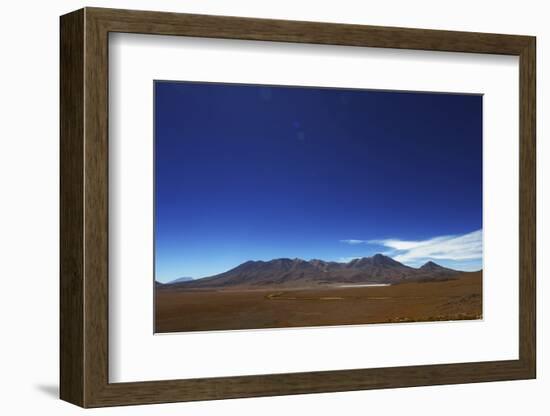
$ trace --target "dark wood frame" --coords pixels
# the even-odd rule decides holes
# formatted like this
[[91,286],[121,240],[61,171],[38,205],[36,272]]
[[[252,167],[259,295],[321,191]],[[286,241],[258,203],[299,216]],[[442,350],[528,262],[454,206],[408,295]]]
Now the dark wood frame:
[[[84,8],[61,17],[61,88],[60,95],[61,117],[61,139],[60,344],[60,395],[62,399],[83,407],[90,407],[340,391],[524,379],[536,378],[536,344],[535,265],[536,261],[535,120],[535,37],[336,24],[92,8]],[[298,373],[123,383],[109,383],[108,376],[108,65],[108,36],[109,32],[118,32],[359,46],[510,55],[520,56],[520,141],[520,182],[519,359],[515,360]]]

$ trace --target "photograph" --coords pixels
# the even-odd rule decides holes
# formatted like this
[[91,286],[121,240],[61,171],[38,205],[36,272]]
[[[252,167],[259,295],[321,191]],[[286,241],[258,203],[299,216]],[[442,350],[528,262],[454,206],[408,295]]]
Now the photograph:
[[399,91],[309,86],[263,85],[188,81],[154,80],[154,333],[158,333],[475,320],[482,320],[483,221],[483,94],[433,91]]

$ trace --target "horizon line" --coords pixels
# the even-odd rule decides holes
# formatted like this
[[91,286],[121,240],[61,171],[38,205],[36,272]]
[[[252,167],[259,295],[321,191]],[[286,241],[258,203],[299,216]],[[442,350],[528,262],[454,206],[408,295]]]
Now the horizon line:
[[327,263],[348,264],[356,260],[372,258],[378,256],[388,258],[407,267],[415,269],[419,269],[425,265],[431,263],[435,264],[438,266],[461,272],[475,272],[483,270],[483,267],[473,270],[464,270],[452,268],[444,266],[433,260],[428,260],[419,266],[411,266],[405,263],[400,262],[389,255],[381,253],[376,253],[370,256],[364,256],[350,257],[350,260],[346,261],[327,260],[323,260],[319,258],[311,258],[308,260],[298,257],[290,258],[292,257],[283,257],[273,258],[269,260],[247,260],[236,265],[224,271],[218,273],[196,278],[191,276],[182,276],[163,282],[159,281],[155,277],[153,281],[162,284],[166,284],[182,278],[190,278],[193,280],[200,280],[218,275],[229,271],[246,263],[253,262],[260,262],[265,263],[278,260],[288,260],[292,261],[299,260],[306,262],[317,261],[321,261]]

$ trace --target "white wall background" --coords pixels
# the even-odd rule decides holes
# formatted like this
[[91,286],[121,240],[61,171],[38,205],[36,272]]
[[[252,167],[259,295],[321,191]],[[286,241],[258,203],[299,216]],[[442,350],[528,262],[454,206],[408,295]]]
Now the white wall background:
[[2,60],[0,67],[0,196],[0,274],[3,284],[0,289],[0,311],[2,335],[0,346],[0,408],[3,414],[47,414],[64,415],[79,414],[83,410],[58,400],[58,84],[58,16],[83,6],[96,6],[303,20],[537,35],[538,39],[538,234],[539,376],[538,380],[328,394],[324,394],[90,410],[88,414],[117,415],[189,414],[196,415],[265,415],[309,413],[323,414],[406,413],[410,415],[547,414],[550,407],[547,396],[550,385],[550,361],[546,359],[544,349],[549,334],[543,331],[547,310],[543,302],[550,297],[550,286],[544,281],[549,262],[544,256],[544,247],[550,236],[550,226],[541,213],[550,210],[548,192],[543,189],[549,178],[550,149],[543,128],[546,102],[550,97],[546,61],[550,54],[550,29],[545,2],[531,0],[517,1],[470,1],[388,0],[384,2],[279,0],[275,1],[233,0],[224,2],[213,0],[158,0],[82,1],[54,0],[47,2],[21,0],[4,4],[0,20]]

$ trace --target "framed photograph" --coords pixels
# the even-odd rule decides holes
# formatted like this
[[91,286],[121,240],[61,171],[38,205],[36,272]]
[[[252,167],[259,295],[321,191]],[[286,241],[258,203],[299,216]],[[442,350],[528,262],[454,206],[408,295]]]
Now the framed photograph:
[[536,377],[535,290],[535,106],[535,37],[91,8],[84,8],[61,17],[61,398],[83,407],[93,407],[525,379]]

